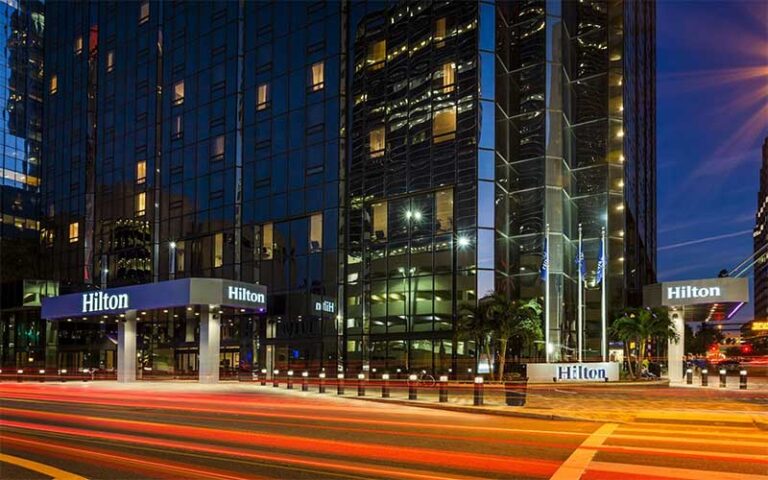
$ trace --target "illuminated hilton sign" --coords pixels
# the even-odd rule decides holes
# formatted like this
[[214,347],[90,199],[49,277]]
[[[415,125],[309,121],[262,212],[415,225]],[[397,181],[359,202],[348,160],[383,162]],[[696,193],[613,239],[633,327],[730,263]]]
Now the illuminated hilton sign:
[[256,292],[252,291],[247,288],[242,287],[228,286],[227,291],[227,299],[232,300],[253,303],[260,303],[262,304],[266,302],[266,298],[264,293]]
[[721,297],[721,291],[720,287],[698,287],[689,285],[683,286],[667,287],[667,300],[696,299],[715,297]]
[[112,295],[102,292],[94,292],[90,293],[82,294],[82,313],[86,313],[129,308],[129,298],[128,294],[120,294]]

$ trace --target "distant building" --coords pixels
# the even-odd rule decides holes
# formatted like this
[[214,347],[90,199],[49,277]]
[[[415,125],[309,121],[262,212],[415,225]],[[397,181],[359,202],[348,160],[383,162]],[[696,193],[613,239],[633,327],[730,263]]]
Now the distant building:
[[768,320],[768,250],[760,251],[768,247],[768,137],[766,137],[762,150],[762,165],[760,173],[760,186],[758,194],[758,203],[754,233],[754,251],[757,256],[761,252],[754,265],[754,315],[756,320]]

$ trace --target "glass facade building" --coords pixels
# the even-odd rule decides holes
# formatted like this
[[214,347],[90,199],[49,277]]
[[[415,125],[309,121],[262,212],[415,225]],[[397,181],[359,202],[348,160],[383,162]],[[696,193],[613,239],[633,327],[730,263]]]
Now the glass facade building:
[[768,319],[768,252],[764,251],[768,246],[768,136],[762,145],[762,164],[760,172],[758,199],[755,228],[753,233],[755,258],[754,275],[754,319],[763,321]]
[[[555,360],[570,359],[575,345],[577,231],[582,224],[588,273],[585,316],[590,360],[599,354],[600,295],[594,281],[601,227],[608,231],[608,312],[639,302],[643,285],[655,281],[655,9],[653,1],[529,1],[455,2],[112,2],[46,3],[46,48],[42,244],[51,279],[60,281],[62,293],[201,275],[261,283],[269,288],[268,315],[259,316],[223,311],[222,367],[459,372],[475,366],[478,357],[474,344],[456,338],[458,309],[495,290],[520,299],[545,296],[539,273],[545,234],[549,225],[549,319]],[[153,370],[183,372],[195,369],[196,312],[183,309],[148,313],[139,324],[139,348]],[[88,362],[110,366],[114,318],[60,323],[57,360],[76,367]]]

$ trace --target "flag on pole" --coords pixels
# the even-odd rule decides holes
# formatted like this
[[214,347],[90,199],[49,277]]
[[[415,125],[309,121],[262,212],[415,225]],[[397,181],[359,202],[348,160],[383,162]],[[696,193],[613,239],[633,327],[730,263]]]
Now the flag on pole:
[[597,270],[596,275],[596,283],[601,284],[603,280],[605,272],[605,268],[606,260],[605,255],[604,240],[605,239],[601,240],[598,258]]
[[542,262],[540,270],[540,275],[542,280],[546,280],[549,265],[548,252],[547,241],[547,237],[544,238],[543,249]]
[[586,266],[582,243],[583,242],[579,241],[578,252],[575,261],[579,272],[583,277],[586,273]]

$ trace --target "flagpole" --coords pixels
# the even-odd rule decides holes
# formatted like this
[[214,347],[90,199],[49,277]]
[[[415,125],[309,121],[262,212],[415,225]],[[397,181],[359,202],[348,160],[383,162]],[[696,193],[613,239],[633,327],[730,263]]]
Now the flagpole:
[[583,262],[584,262],[582,246],[582,225],[579,223],[579,230],[578,259],[578,311],[577,334],[577,349],[578,354],[577,356],[578,362],[582,362],[583,338]]
[[550,271],[550,263],[551,263],[549,254],[550,252],[550,227],[548,223],[546,226],[545,251],[547,262],[545,273],[545,308],[545,351],[546,363],[550,363],[551,360],[550,355],[550,316],[549,299],[550,295],[549,291]]
[[606,236],[605,226],[604,228],[603,226],[601,234],[603,270],[601,286],[601,348],[602,360],[603,362],[607,361],[607,336],[606,287],[608,272]]

